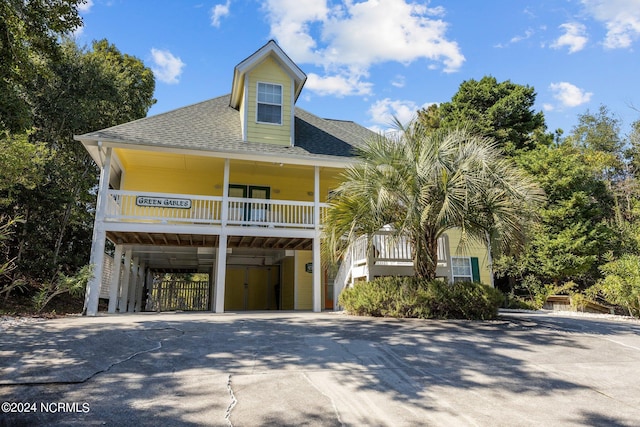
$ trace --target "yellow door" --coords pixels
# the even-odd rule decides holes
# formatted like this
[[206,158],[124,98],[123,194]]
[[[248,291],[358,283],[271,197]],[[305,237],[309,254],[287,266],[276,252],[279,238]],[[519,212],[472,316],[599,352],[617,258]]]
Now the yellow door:
[[276,284],[273,279],[279,275],[277,267],[258,267],[228,266],[226,271],[225,292],[225,311],[242,310],[263,310],[276,309]]
[[266,268],[260,268],[248,267],[248,281],[247,310],[265,310],[269,308],[268,302],[269,298],[268,292],[269,286],[269,270]]
[[228,266],[226,270],[225,291],[225,311],[234,310],[245,310],[245,299],[246,267],[232,267]]

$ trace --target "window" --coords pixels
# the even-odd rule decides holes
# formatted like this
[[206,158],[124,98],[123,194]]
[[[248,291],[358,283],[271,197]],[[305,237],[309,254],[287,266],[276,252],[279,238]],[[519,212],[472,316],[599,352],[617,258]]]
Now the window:
[[452,257],[451,260],[453,282],[471,282],[473,279],[472,267],[471,262],[471,258],[467,257]]
[[257,121],[261,123],[282,124],[282,86],[280,85],[265,83],[258,83],[257,110]]

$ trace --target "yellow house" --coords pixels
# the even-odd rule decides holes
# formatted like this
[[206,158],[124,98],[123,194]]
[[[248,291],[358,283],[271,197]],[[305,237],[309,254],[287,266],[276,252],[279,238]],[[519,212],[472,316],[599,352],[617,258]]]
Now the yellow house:
[[[295,106],[307,76],[272,40],[235,67],[231,94],[193,105],[76,137],[86,148],[101,170],[91,255],[95,278],[88,284],[85,308],[87,315],[96,315],[102,282],[106,280],[106,290],[102,296],[109,299],[108,312],[142,311],[145,296],[154,286],[152,272],[206,272],[210,280],[195,292],[202,308],[217,312],[236,310],[320,310],[333,307],[341,287],[358,278],[406,268],[406,253],[358,264],[355,251],[348,268],[344,264],[335,279],[320,267],[320,240],[323,214],[330,191],[338,185],[340,172],[354,160],[354,149],[372,136],[372,132],[352,122],[320,118]],[[467,277],[489,282],[485,256],[452,258],[448,248],[457,246],[446,239],[442,241],[441,275],[451,280]],[[115,245],[114,262],[106,264],[105,247],[107,238]],[[174,293],[172,298],[184,298],[188,284],[184,284],[183,292]]]

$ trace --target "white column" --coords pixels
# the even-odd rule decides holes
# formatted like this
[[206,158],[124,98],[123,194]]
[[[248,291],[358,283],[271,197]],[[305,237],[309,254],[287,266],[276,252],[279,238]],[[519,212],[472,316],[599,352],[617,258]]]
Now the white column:
[[224,232],[219,238],[219,244],[216,256],[216,264],[215,293],[215,313],[223,313],[224,311],[225,290],[226,272],[227,241],[227,236]]
[[313,312],[320,312],[322,307],[322,270],[320,252],[320,207],[319,203],[320,197],[320,188],[319,167],[315,165],[314,176],[314,216],[315,234],[312,245],[313,251],[313,262],[312,266],[313,270]]
[[120,283],[120,277],[122,265],[123,245],[121,244],[116,244],[115,247],[114,260],[109,291],[109,298],[108,313],[115,313],[117,307],[118,299],[118,294]]
[[141,310],[144,311],[148,305],[149,303],[152,291],[153,281],[153,275],[150,269],[149,271],[148,269],[147,274],[145,280],[146,287],[147,289],[147,293],[145,301],[145,308],[141,307]]
[[97,315],[101,282],[103,274],[106,238],[106,233],[104,227],[104,219],[109,187],[109,180],[111,165],[112,148],[107,148],[99,179],[99,188],[96,206],[96,210],[91,248],[90,263],[93,267],[93,276],[87,284],[83,313],[89,316],[93,316]]
[[214,266],[215,274],[214,311],[217,313],[224,313],[226,270],[227,242],[227,225],[229,205],[229,188],[230,160],[225,158],[223,177],[223,189],[221,219],[222,232],[219,238],[219,243],[216,255],[216,262]]
[[142,302],[142,297],[144,285],[145,275],[145,270],[146,266],[145,263],[141,263],[139,269],[139,274],[138,283],[136,288],[135,309],[136,312],[141,312],[142,310],[141,306]]
[[138,285],[139,279],[139,257],[134,257],[129,287],[128,292],[128,297],[127,312],[132,313],[134,312],[135,305],[136,291]]
[[118,309],[121,314],[127,311],[127,305],[129,290],[129,283],[130,281],[131,269],[132,249],[129,247],[125,249],[125,254],[123,276],[120,291],[119,303],[118,304]]
[[229,200],[228,202],[229,194],[229,184],[230,164],[230,160],[225,158],[223,177],[223,192],[222,201],[221,220],[221,224],[223,228],[223,232],[227,224],[229,207]]

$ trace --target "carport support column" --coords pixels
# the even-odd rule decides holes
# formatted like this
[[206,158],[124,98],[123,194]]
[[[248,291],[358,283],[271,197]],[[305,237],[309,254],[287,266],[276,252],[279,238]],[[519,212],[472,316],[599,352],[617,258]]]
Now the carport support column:
[[120,283],[120,277],[122,266],[123,244],[116,244],[115,247],[114,260],[109,291],[109,296],[108,313],[115,313],[118,303],[118,294]]
[[[106,235],[104,220],[108,194],[112,152],[112,148],[106,148],[105,158],[102,167],[99,180],[99,187],[94,224],[91,249],[90,263],[93,267],[93,277],[88,281],[86,290],[83,314],[90,316],[96,316],[98,311],[99,298],[104,266]],[[100,153],[103,150],[101,140],[98,144]]]
[[129,289],[129,285],[131,270],[132,248],[128,247],[125,251],[124,268],[119,300],[118,307],[119,312],[122,313],[126,312],[127,308],[127,304]]
[[227,234],[222,234],[219,238],[219,244],[216,256],[216,268],[215,291],[215,313],[224,313],[225,290],[226,270],[227,244]]
[[217,313],[224,313],[226,270],[227,242],[227,225],[229,206],[229,186],[230,164],[230,159],[226,158],[224,163],[223,182],[222,208],[221,213],[221,220],[222,232],[219,237],[219,243],[216,256],[215,275],[215,292],[214,296],[215,300],[214,311]]
[[143,291],[145,278],[145,273],[146,267],[145,263],[141,263],[139,267],[139,274],[137,284],[136,292],[135,311],[140,313],[142,310],[141,306],[142,302]]
[[322,282],[321,284],[322,270],[320,252],[320,203],[319,205],[320,190],[319,167],[315,165],[314,176],[314,215],[315,235],[313,239],[312,250],[313,248],[313,261],[312,265],[313,271],[313,312],[320,312],[322,308],[322,303],[321,299],[322,293]]
[[136,290],[138,282],[139,258],[135,257],[133,260],[133,264],[129,283],[128,294],[128,302],[126,311],[130,313],[134,312],[135,298],[136,294]]

